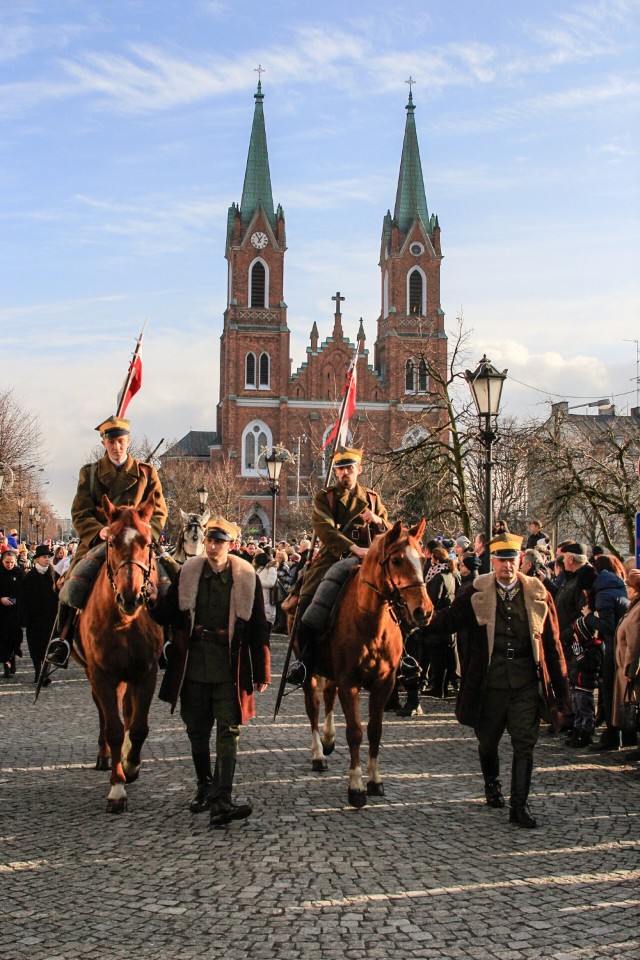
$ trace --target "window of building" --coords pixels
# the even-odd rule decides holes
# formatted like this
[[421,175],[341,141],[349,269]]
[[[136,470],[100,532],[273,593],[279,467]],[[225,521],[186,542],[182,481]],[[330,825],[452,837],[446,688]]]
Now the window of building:
[[245,388],[256,388],[256,358],[254,352],[250,352],[246,355],[245,362]]
[[423,278],[420,270],[414,269],[409,276],[409,314],[423,314]]
[[261,389],[269,388],[270,384],[270,358],[268,353],[264,352],[260,355],[259,362],[259,385]]
[[405,364],[405,393],[414,393],[415,389],[414,366],[414,362],[412,359],[408,359]]
[[259,467],[264,464],[264,456],[272,448],[272,435],[268,426],[262,422],[256,420],[248,424],[245,428],[242,435],[242,476],[260,476]]
[[418,366],[418,384],[417,389],[418,393],[426,393],[428,390],[429,381],[427,364],[424,359],[421,359]]
[[250,281],[250,306],[255,307],[262,308],[266,307],[266,273],[264,265],[260,260],[255,260],[251,266]]

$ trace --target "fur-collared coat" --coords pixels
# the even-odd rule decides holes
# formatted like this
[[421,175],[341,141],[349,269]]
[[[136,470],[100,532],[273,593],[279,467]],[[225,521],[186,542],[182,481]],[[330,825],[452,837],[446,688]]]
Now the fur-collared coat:
[[[429,629],[451,632],[466,629],[467,638],[465,656],[461,669],[461,682],[456,708],[458,722],[474,727],[479,719],[494,645],[497,599],[495,573],[490,573],[478,577],[471,586],[458,595],[450,607],[438,613]],[[560,640],[557,616],[552,599],[545,587],[538,579],[517,574],[523,594],[530,630],[533,655],[538,671],[542,716],[553,723],[556,730],[572,712],[566,664]]]
[[633,698],[640,700],[640,600],[637,600],[629,609],[618,625],[615,636],[615,650],[616,672],[612,712],[613,722],[617,723],[618,709],[624,699],[629,679],[633,680]]
[[149,497],[153,497],[155,507],[150,522],[153,538],[157,541],[166,522],[168,513],[157,471],[152,465],[138,461],[130,455],[121,469],[117,472],[106,453],[94,464],[85,464],[80,471],[77,491],[71,509],[72,520],[80,540],[74,564],[92,547],[100,542],[99,533],[107,521],[102,509],[102,498],[105,493],[116,506],[132,506],[137,507]]
[[[253,684],[270,683],[269,626],[265,617],[262,587],[252,566],[241,558],[229,554],[232,582],[229,618],[229,653],[232,675],[234,679],[242,723],[255,716]],[[165,597],[158,599],[149,612],[158,623],[173,625],[173,639],[164,676],[158,698],[171,704],[172,713],[177,703],[187,666],[190,639],[195,623],[195,613],[199,582],[207,560],[205,555],[186,560]]]

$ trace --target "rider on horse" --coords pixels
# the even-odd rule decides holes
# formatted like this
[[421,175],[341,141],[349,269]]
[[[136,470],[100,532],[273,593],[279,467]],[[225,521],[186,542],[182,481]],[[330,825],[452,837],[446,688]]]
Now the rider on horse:
[[297,635],[299,659],[290,666],[286,679],[288,683],[299,685],[313,672],[314,648],[319,638],[317,631],[310,623],[303,620],[305,612],[312,602],[318,586],[330,568],[341,559],[347,557],[364,558],[373,538],[391,528],[386,509],[375,491],[363,487],[358,480],[362,470],[362,449],[341,448],[334,454],[333,463],[336,481],[332,486],[315,492],[312,520],[314,535],[322,544],[304,579],[300,594],[297,616]]
[[[105,493],[114,505],[137,507],[152,495],[155,506],[150,522],[153,540],[157,542],[167,519],[167,509],[160,481],[155,467],[149,463],[140,462],[129,454],[130,436],[130,421],[116,416],[112,416],[95,428],[100,434],[105,453],[98,461],[83,466],[80,471],[77,491],[71,509],[72,521],[80,540],[72,568],[91,548],[106,541],[108,529],[102,507],[102,498]],[[61,601],[57,621],[59,635],[50,641],[45,660],[57,667],[67,667],[71,649],[70,629],[75,610]]]

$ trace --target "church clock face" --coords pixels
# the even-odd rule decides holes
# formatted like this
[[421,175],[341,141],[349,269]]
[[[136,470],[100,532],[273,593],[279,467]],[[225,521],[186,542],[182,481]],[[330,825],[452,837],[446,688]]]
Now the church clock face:
[[251,236],[250,241],[254,248],[260,250],[264,249],[267,245],[268,241],[268,238],[266,234],[262,232],[256,232]]

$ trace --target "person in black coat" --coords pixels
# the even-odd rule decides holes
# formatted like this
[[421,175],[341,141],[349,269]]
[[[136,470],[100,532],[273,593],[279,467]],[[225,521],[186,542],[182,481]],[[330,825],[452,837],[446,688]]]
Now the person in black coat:
[[21,645],[22,635],[20,617],[20,609],[24,572],[17,564],[17,551],[9,547],[2,555],[2,560],[0,564],[0,659],[3,665],[4,678],[10,678],[16,671],[16,656],[22,656]]
[[[48,643],[51,636],[57,613],[58,595],[55,585],[56,578],[52,566],[53,554],[47,544],[41,544],[36,549],[32,566],[25,576],[23,583],[21,618],[22,624],[26,629],[28,646],[35,673],[35,682],[37,682]],[[51,679],[46,678],[45,683]]]

